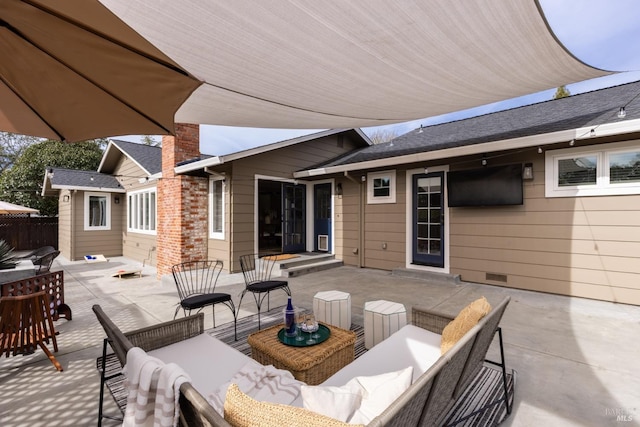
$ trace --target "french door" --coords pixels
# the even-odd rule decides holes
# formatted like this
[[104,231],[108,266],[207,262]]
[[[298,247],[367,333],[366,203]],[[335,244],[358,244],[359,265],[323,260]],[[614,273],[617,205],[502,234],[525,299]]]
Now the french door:
[[438,267],[444,267],[444,238],[445,223],[444,210],[444,172],[413,175],[413,183],[412,187],[413,195],[413,233],[412,263],[417,264]]

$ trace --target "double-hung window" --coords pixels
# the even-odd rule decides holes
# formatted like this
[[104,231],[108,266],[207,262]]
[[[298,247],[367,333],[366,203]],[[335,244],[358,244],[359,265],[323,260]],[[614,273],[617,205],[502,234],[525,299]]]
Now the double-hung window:
[[224,196],[225,192],[225,183],[224,179],[215,178],[211,178],[209,184],[209,200],[210,238],[215,239],[224,239],[225,237],[224,233],[225,207],[225,200]]
[[629,142],[547,151],[545,162],[545,197],[564,197],[587,196],[633,194],[640,194],[640,142]]
[[100,193],[86,192],[84,195],[84,231],[107,230],[111,230],[111,195],[106,193]]
[[152,188],[128,193],[128,204],[127,227],[128,231],[146,234],[156,234],[156,225],[157,219],[156,215],[157,209],[157,202],[156,189]]

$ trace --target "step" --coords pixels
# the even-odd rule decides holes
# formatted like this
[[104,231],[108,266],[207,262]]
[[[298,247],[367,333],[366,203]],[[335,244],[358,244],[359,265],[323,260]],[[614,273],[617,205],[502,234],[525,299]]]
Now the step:
[[417,279],[422,280],[427,280],[444,282],[448,283],[459,284],[461,281],[459,274],[454,275],[450,274],[426,271],[403,268],[399,268],[392,270],[392,275],[401,277]]
[[320,261],[310,264],[304,264],[289,268],[283,269],[281,270],[284,277],[296,277],[315,272],[339,267],[344,265],[342,260],[330,259],[331,260]]
[[280,261],[278,262],[280,270],[285,270],[302,266],[335,259],[335,255],[329,253],[325,254],[310,254],[312,255],[301,254],[298,258],[294,258],[287,260]]

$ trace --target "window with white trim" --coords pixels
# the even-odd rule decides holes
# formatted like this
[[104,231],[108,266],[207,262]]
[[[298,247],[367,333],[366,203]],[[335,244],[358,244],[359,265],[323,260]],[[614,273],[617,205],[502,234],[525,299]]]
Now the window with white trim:
[[107,193],[102,193],[84,192],[84,231],[111,230],[111,195]]
[[548,151],[545,155],[545,197],[567,197],[632,194],[640,194],[640,142],[634,141],[618,143]]
[[368,173],[367,178],[367,200],[369,204],[386,203],[396,203],[396,170],[390,171],[376,172]]
[[156,188],[152,188],[128,193],[128,204],[127,227],[128,231],[133,232],[147,234],[156,234],[157,212],[157,192]]
[[215,178],[211,178],[209,188],[209,206],[210,238],[215,239],[225,239],[224,227],[225,211],[224,213],[225,203],[225,183],[224,179]]

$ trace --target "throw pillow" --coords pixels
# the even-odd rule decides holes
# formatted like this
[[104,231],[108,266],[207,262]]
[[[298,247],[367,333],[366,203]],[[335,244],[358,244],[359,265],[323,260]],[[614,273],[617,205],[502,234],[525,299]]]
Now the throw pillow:
[[381,413],[411,385],[413,374],[413,366],[401,370],[373,376],[362,376],[353,378],[342,387],[328,386],[301,386],[301,392],[304,408],[336,419],[354,424],[367,424]]
[[296,426],[305,427],[353,427],[353,426],[326,416],[301,408],[285,405],[257,401],[241,391],[236,384],[231,384],[228,389],[224,405],[224,419],[235,427],[259,426],[264,427],[292,427]]
[[301,385],[301,393],[304,408],[323,415],[345,422],[349,420],[360,406],[362,401],[362,393],[360,388],[350,380],[347,384],[341,387],[331,386],[315,386]]
[[446,353],[461,338],[471,329],[485,316],[490,312],[491,306],[485,297],[481,297],[462,309],[455,319],[450,322],[443,330],[441,340],[441,354]]

